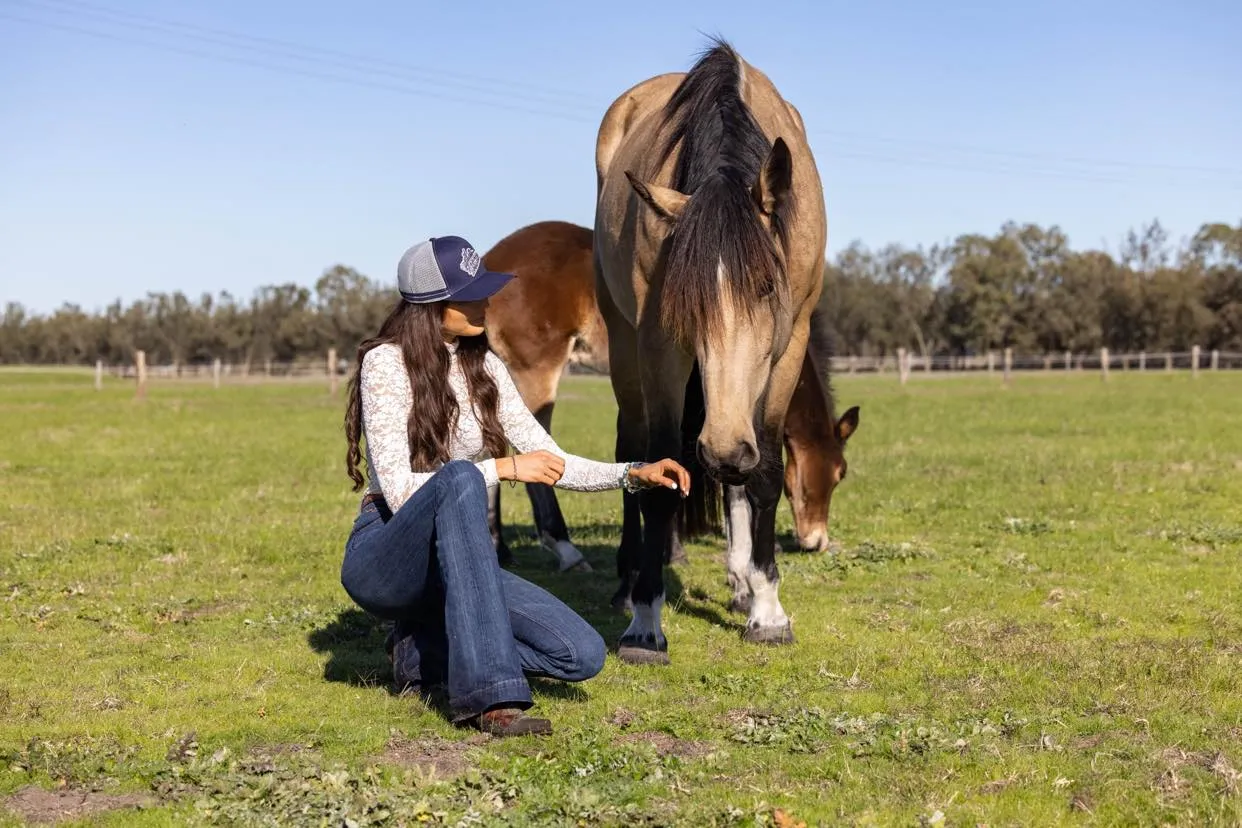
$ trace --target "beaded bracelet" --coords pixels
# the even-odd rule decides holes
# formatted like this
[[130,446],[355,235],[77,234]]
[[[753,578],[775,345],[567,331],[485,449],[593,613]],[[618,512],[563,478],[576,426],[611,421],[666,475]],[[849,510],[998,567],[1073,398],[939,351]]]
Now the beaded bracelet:
[[622,474],[621,482],[625,492],[633,494],[647,487],[646,485],[640,482],[634,481],[630,478],[630,470],[643,467],[649,464],[642,462],[629,462],[625,464]]

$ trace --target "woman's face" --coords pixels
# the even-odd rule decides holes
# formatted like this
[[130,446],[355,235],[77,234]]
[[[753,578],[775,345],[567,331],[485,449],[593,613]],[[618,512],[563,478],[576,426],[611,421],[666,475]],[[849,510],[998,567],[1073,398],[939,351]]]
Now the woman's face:
[[485,312],[488,305],[488,299],[478,301],[470,302],[449,302],[445,305],[442,318],[442,327],[446,337],[473,337],[484,333]]

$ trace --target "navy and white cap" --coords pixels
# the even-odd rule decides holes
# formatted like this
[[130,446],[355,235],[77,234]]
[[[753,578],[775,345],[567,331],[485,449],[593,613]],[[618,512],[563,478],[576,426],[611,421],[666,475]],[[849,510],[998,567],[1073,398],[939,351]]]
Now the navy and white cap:
[[483,267],[481,259],[469,242],[458,236],[444,236],[433,238],[410,247],[401,258],[398,267],[398,288],[403,298],[410,303],[426,303],[447,300],[462,302],[478,301],[497,293],[514,275],[490,271]]

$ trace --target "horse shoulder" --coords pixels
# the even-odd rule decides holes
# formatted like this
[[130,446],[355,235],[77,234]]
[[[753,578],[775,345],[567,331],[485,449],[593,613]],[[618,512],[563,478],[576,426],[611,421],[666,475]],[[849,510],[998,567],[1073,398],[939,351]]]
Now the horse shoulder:
[[612,161],[620,147],[635,125],[643,118],[662,107],[686,73],[665,73],[645,80],[631,87],[616,98],[606,111],[602,119],[597,136],[596,150],[597,196],[602,187]]

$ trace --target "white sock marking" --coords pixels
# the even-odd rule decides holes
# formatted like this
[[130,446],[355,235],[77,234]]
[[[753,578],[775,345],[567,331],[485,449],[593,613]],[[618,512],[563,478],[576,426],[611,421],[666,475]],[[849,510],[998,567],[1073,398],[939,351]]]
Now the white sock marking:
[[780,602],[778,595],[778,584],[772,582],[761,570],[751,568],[747,579],[753,596],[748,627],[782,627],[790,623]]
[[750,591],[747,581],[751,566],[753,544],[751,530],[751,510],[743,486],[726,486],[725,499],[727,512],[725,524],[726,540],[728,551],[728,583],[733,589],[735,598],[748,598]]
[[666,640],[661,628],[661,616],[664,599],[660,595],[649,605],[634,602],[632,619],[622,638],[626,640],[633,639],[637,643],[646,642],[649,634],[653,635],[655,643],[661,647],[666,646]]

